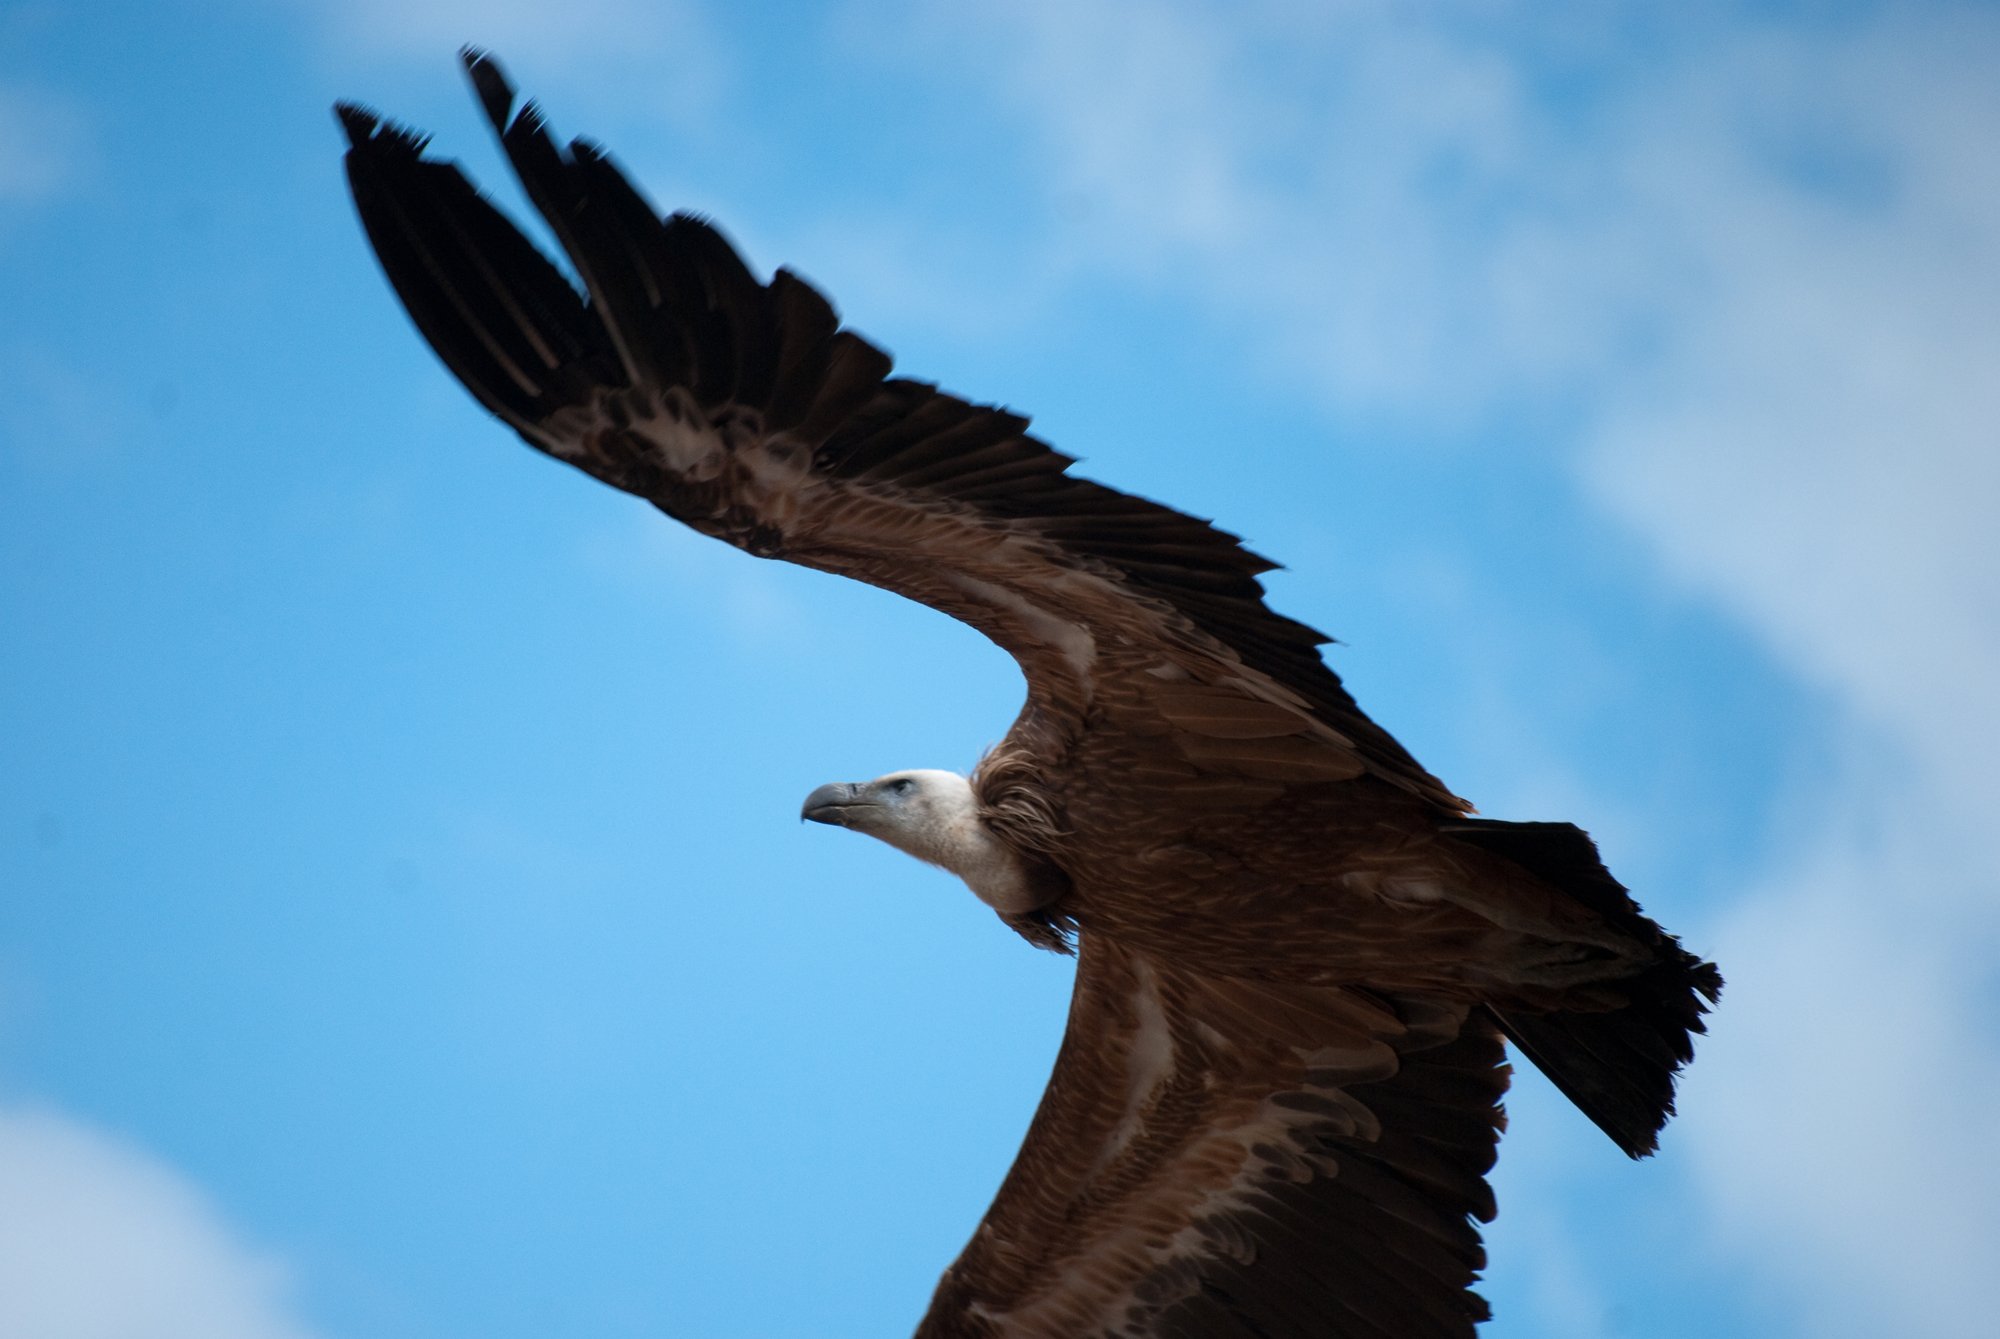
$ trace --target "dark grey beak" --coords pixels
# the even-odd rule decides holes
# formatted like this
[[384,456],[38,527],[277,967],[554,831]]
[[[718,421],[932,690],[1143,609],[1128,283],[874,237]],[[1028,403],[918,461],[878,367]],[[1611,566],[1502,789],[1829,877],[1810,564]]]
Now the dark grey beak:
[[828,783],[817,788],[806,798],[801,813],[802,819],[839,826],[849,826],[851,809],[863,802],[856,799],[860,788],[852,783]]

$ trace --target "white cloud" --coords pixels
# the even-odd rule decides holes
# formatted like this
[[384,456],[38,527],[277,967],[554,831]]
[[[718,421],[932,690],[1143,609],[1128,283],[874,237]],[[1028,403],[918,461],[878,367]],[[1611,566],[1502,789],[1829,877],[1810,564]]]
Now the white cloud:
[[[1664,115],[1630,146],[1629,179],[1704,268],[1702,296],[1659,369],[1613,400],[1584,464],[1600,496],[1651,540],[1677,578],[1721,601],[1799,677],[1830,691],[1844,717],[1834,738],[1841,769],[1798,798],[1775,871],[1722,926],[1717,952],[1731,968],[1729,1013],[1703,1059],[1705,1099],[1691,1117],[1713,1202],[1736,1241],[1790,1273],[1808,1334],[1986,1333],[1985,1264],[2000,1241],[2000,1169],[1990,1155],[1991,1116],[2000,1093],[2000,1039],[1982,1007],[2000,938],[2000,857],[1976,834],[2000,800],[1991,760],[2000,744],[2000,565],[1993,539],[2000,489],[2000,160],[1983,128],[2000,123],[2000,96],[1990,80],[2000,28],[1887,23],[1831,39],[1757,42],[1691,72]],[[1797,147],[1828,137],[1849,162],[1805,165]]]
[[285,1274],[278,1262],[242,1244],[200,1192],[169,1167],[115,1137],[44,1109],[0,1106],[0,1334],[28,1339],[309,1339],[309,1331],[289,1315]]
[[1656,549],[1667,577],[1724,607],[1830,710],[1818,750],[1841,770],[1805,780],[1772,831],[1768,867],[1709,938],[1733,984],[1693,1079],[1687,1123],[1707,1205],[1741,1258],[1786,1286],[1777,1306],[1801,1334],[1982,1334],[1985,1262],[2000,1245],[2000,1184],[1990,1152],[2000,1039],[1981,1011],[2000,931],[2000,857],[1976,833],[2000,803],[2000,546],[2000,150],[1999,24],[1981,10],[1894,8],[1784,26],[1717,15],[1629,38],[1616,30],[1505,5],[1437,11],[1367,5],[1218,9],[1052,0],[933,26],[928,41],[982,46],[997,86],[1048,156],[1050,188],[1088,201],[1051,262],[1177,287],[1246,330],[1246,357],[1282,365],[1338,408],[1460,429],[1521,398],[1569,404],[1582,423],[1569,448],[1587,488]]
[[[2000,260],[2000,155],[1982,128],[2000,124],[2000,92],[1987,75],[2000,49],[2000,25],[1953,32],[1884,28],[1821,44],[1766,45],[1705,67],[1677,92],[1673,120],[1646,128],[1625,168],[1634,189],[1702,261],[1703,295],[1660,367],[1612,403],[1586,466],[1601,496],[1653,538],[1676,574],[1727,603],[1801,675],[1838,691],[1866,720],[1914,749],[1943,794],[1996,800],[1990,765],[2000,734],[2000,563],[1993,559],[1993,522],[2000,500]],[[1850,139],[1840,147],[1885,180],[1878,197],[1856,202],[1773,167],[1764,145],[1807,142],[1832,119]]]
[[1778,1271],[1798,1333],[1845,1339],[1900,1333],[1971,1339],[1991,1332],[1991,1305],[1985,1281],[2000,1232],[2000,1164],[1989,1154],[2000,1081],[1987,999],[1977,989],[1999,943],[1991,912],[1971,917],[1951,908],[1976,896],[1992,902],[1991,856],[1970,848],[1966,833],[1919,811],[1864,785],[1833,809],[1816,849],[1800,852],[1766,883],[1749,891],[1717,936],[1713,951],[1733,970],[1728,1008],[1700,1059],[1699,1089],[1683,1120],[1729,1247]]
[[1181,288],[1243,326],[1246,363],[1270,365],[1340,408],[1456,426],[1498,402],[1546,392],[1610,365],[1632,339],[1655,283],[1625,248],[1573,245],[1617,209],[1593,163],[1557,141],[1558,128],[1500,42],[1446,29],[1429,12],[1408,6],[1158,5],[1119,0],[1036,0],[967,16],[930,9],[913,20],[934,58],[991,69],[994,94],[1022,120],[1064,222],[1048,262],[1069,274],[1119,273],[1142,284]]

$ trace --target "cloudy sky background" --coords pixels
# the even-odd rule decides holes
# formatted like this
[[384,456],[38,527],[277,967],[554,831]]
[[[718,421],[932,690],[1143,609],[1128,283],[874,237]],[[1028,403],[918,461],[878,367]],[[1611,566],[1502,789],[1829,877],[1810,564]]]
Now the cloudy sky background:
[[0,1334],[35,1339],[443,1339],[537,1335],[872,1336],[906,1331],[1009,1162],[1057,1044],[1069,969],[1024,948],[942,875],[792,817],[813,784],[915,764],[967,766],[1012,718],[1020,684],[1004,656],[929,611],[702,542],[518,448],[452,385],[404,324],[350,218],[328,103],[355,96],[425,128],[491,185],[502,176],[451,59],[464,40],[493,46],[564,131],[607,141],[662,204],[713,213],[760,268],[795,265],[913,374],[1025,410],[1094,477],[1214,516],[1283,562],[1274,602],[1343,638],[1329,656],[1370,710],[1489,815],[1582,821],[1650,910],[1723,965],[1731,985],[1659,1159],[1633,1167],[1532,1075],[1516,1086],[1489,1277],[1496,1337],[1984,1335],[1990,1262],[1999,1251],[2000,858],[1988,836],[2000,723],[2000,15],[1950,4],[1723,6],[1013,3],[1005,6],[442,3],[26,4],[0,20],[0,874]]

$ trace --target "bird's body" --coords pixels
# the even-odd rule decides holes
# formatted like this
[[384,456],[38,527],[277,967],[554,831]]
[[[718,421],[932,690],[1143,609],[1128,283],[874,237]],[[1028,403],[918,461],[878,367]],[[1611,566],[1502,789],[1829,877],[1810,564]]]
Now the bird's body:
[[1573,826],[1482,821],[1358,708],[1319,656],[1320,635],[1267,609],[1257,576],[1272,566],[1208,523],[1068,475],[1069,460],[1026,434],[1026,420],[902,378],[789,271],[760,285],[715,230],[683,215],[662,219],[593,147],[558,148],[489,60],[468,59],[482,101],[531,197],[577,268],[587,301],[449,165],[422,158],[422,141],[345,106],[354,197],[384,266],[426,338],[479,399],[536,447],[734,546],[885,587],[967,621],[1020,660],[1030,688],[1020,718],[969,778],[926,769],[815,790],[804,815],[864,832],[954,873],[1032,943],[1078,952],[1077,986],[1064,1048],[1019,1158],[971,1242],[943,1279],[920,1336],[1067,1339],[1089,1336],[1465,1336],[1484,1311],[1475,1280],[1510,1038],[1630,1154],[1650,1152],[1718,975],[1642,914]]

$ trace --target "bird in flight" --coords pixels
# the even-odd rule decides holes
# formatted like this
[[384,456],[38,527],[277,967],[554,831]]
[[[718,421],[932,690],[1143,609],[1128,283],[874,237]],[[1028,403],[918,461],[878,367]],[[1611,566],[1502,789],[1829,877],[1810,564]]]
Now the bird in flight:
[[419,331],[474,397],[534,447],[730,545],[893,590],[968,623],[1017,658],[1029,687],[1018,720],[969,775],[923,768],[813,790],[802,816],[864,833],[955,874],[1029,943],[1078,956],[1068,1027],[1043,1100],[991,1207],[938,1285],[917,1339],[1438,1339],[1471,1335],[1488,1308],[1476,1292],[1510,1042],[1631,1157],[1651,1153],[1720,975],[1642,913],[1575,825],[1482,820],[1360,709],[1319,655],[1324,636],[1267,608],[1259,575],[1274,566],[1204,520],[1081,478],[1016,415],[904,377],[791,270],[760,283],[717,229],[685,213],[661,217],[596,145],[557,142],[491,57],[468,50],[465,67],[513,170],[570,262],[568,277],[418,135],[342,103],[351,194],[380,263]]

